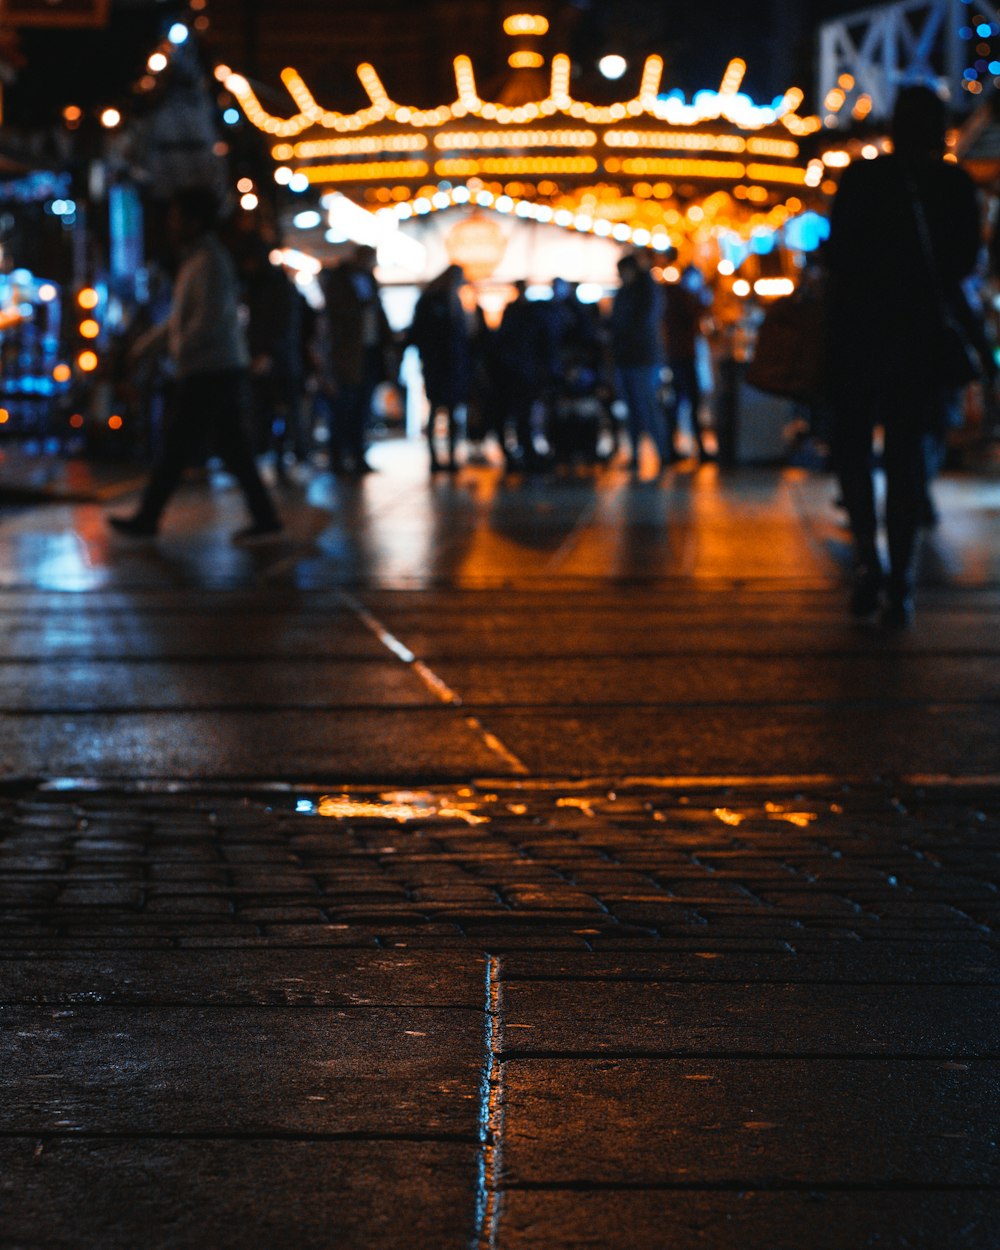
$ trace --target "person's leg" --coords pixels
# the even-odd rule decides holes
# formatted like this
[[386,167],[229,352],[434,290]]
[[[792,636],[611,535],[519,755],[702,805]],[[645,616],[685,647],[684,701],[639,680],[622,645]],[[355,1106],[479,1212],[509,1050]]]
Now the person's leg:
[[700,413],[702,397],[702,392],[696,360],[685,361],[684,374],[684,382],[685,396],[688,404],[689,418],[692,433],[700,458],[705,459],[705,451],[700,422]]
[[631,445],[631,467],[635,470],[639,468],[641,436],[643,428],[642,419],[641,389],[636,376],[639,371],[633,368],[621,367],[616,372],[617,390],[627,409],[626,427]]
[[272,501],[259,475],[245,425],[246,380],[241,371],[227,371],[223,373],[204,375],[202,380],[207,401],[211,406],[211,421],[217,433],[219,451],[228,469],[237,480],[256,528],[266,530],[280,529],[281,523]]
[[639,407],[641,425],[649,434],[657,450],[662,466],[670,462],[672,458],[672,449],[668,442],[666,417],[658,394],[660,375],[659,366],[645,366],[637,371],[639,384],[636,391],[636,400]]
[[906,624],[912,614],[912,599],[915,581],[916,539],[929,498],[927,438],[941,438],[947,418],[948,395],[945,389],[931,386],[922,388],[907,387],[894,402],[892,410],[887,414],[883,460],[886,478],[886,520],[889,554],[889,605],[886,618],[890,624]]
[[175,388],[173,410],[164,431],[162,448],[143,493],[143,497],[135,517],[144,527],[155,529],[167,504],[177,487],[200,442],[206,419],[206,396],[193,379],[179,381]]
[[872,402],[868,397],[846,393],[836,397],[832,447],[834,465],[849,520],[854,543],[854,587],[852,592],[851,609],[855,615],[866,616],[876,612],[882,580],[882,570],[877,543],[877,521],[871,460],[874,417]]

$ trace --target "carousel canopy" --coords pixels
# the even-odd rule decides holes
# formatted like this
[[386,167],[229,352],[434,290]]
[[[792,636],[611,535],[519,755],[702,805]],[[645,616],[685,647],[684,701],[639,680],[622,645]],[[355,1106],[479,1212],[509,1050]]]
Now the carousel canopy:
[[217,75],[254,125],[271,137],[276,179],[311,185],[377,212],[392,212],[400,221],[462,205],[506,213],[627,244],[665,249],[728,233],[748,240],[763,229],[777,229],[821,198],[825,166],[802,156],[801,141],[821,130],[820,118],[800,114],[804,93],[793,87],[769,104],[757,103],[741,90],[746,64],[733,58],[718,89],[701,91],[689,102],[679,90],[663,92],[663,59],[647,57],[635,95],[611,104],[594,104],[575,99],[571,91],[572,67],[568,55],[556,54],[548,65],[536,44],[549,27],[542,15],[515,14],[503,26],[512,41],[509,78],[494,101],[481,98],[473,65],[466,55],[455,58],[456,99],[430,109],[399,103],[391,97],[372,64],[361,64],[357,72],[369,100],[369,106],[348,114],[320,106],[297,70],[286,68],[281,76],[295,110],[282,117],[267,110],[246,78],[222,66]]

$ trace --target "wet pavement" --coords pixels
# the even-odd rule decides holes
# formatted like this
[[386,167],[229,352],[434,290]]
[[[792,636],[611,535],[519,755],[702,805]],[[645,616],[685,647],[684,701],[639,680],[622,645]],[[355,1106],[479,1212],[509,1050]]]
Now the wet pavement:
[[1000,476],[986,470],[941,481],[942,524],[924,543],[918,624],[902,635],[844,618],[845,537],[827,479],[793,470],[682,469],[635,483],[622,472],[507,482],[485,467],[428,485],[420,452],[387,444],[374,452],[382,471],[355,485],[317,474],[281,494],[289,529],[280,542],[243,550],[229,541],[243,514],[225,482],[191,484],[155,542],[129,543],[106,532],[108,500],[130,507],[128,475],[102,475],[92,503],[63,498],[0,512],[0,761],[0,1247],[471,1247],[501,1250],[814,1250],[878,1246],[994,1250],[1000,1214],[1000,948],[1000,646]]

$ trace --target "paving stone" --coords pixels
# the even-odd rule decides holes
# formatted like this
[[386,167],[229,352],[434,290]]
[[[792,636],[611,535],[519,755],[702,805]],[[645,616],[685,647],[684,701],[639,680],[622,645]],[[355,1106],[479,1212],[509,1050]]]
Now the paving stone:
[[483,1013],[461,1009],[385,1008],[319,1009],[302,1007],[289,1011],[256,1007],[171,1008],[69,1007],[0,1007],[0,1131],[30,1134],[39,1132],[288,1134],[455,1135],[477,1141],[479,1129],[479,1087],[483,1058]]
[[902,1057],[975,1056],[1000,1058],[1000,1039],[995,1022],[1000,1008],[1000,987],[724,984],[704,985],[655,982],[503,982],[500,997],[500,1043],[503,1054],[592,1054],[604,1051],[628,1054],[699,1054],[878,1055]]
[[513,1060],[502,1065],[504,1139],[502,1185],[730,1185],[749,1189],[787,1185],[861,1185],[877,1189],[901,1186],[999,1186],[1000,1160],[995,1111],[1000,1090],[1000,1066],[994,1061],[961,1061],[712,1058],[693,1060]]
[[406,1006],[483,1008],[485,1001],[485,959],[474,952],[456,955],[427,952],[414,957],[386,952],[300,951],[261,950],[250,959],[226,951],[171,951],[168,956],[116,952],[113,957],[39,957],[0,958],[0,993],[5,1004],[76,1004],[193,1005]]
[[0,1209],[4,1210],[0,1244],[7,1250],[44,1250],[85,1246],[94,1250],[244,1250],[248,1247],[294,1250],[466,1250],[475,1237],[478,1148],[472,1145],[420,1141],[394,1142],[88,1140],[14,1139],[0,1142]]
[[1000,1215],[1000,1193],[974,1190],[955,1192],[873,1190],[851,1193],[815,1191],[809,1193],[744,1191],[739,1193],[660,1191],[542,1192],[512,1190],[503,1194],[496,1250],[638,1250],[747,1250],[751,1247],[782,1250],[871,1250],[881,1247],[905,1247],[909,1250],[994,1250]]

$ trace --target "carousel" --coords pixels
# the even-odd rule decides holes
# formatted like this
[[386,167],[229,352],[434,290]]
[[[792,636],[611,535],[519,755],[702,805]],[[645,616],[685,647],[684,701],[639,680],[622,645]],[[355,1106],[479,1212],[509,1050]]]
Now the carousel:
[[687,99],[681,91],[664,89],[662,58],[646,58],[634,95],[612,104],[594,104],[573,98],[570,57],[558,53],[548,62],[538,46],[549,29],[546,17],[527,13],[507,17],[509,75],[493,101],[481,97],[473,64],[465,55],[454,59],[456,98],[428,109],[395,101],[370,63],[357,68],[370,104],[354,113],[337,112],[319,104],[300,74],[291,67],[281,73],[291,106],[285,116],[269,112],[245,78],[222,65],[216,75],[253,125],[273,139],[274,178],[296,191],[316,191],[324,212],[298,212],[303,254],[311,254],[349,239],[378,246],[381,272],[388,283],[420,283],[452,261],[463,265],[469,278],[486,288],[521,278],[544,284],[556,276],[607,289],[615,284],[615,263],[623,247],[653,250],[669,281],[679,266],[693,262],[745,295],[751,281],[758,295],[783,294],[794,285],[795,267],[822,237],[830,171],[822,158],[803,151],[824,122],[800,112],[804,94],[796,87],[764,105],[742,90],[746,64],[733,58],[719,86]]

